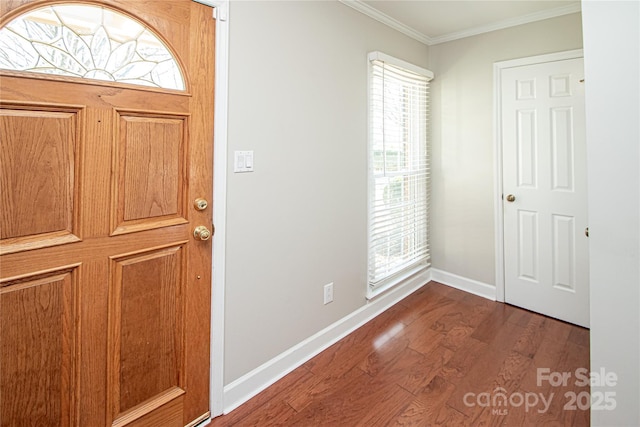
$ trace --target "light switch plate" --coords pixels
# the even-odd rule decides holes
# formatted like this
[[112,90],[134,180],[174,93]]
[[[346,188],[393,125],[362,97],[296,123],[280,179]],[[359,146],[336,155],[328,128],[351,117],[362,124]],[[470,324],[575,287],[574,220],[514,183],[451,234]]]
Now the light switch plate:
[[253,155],[253,151],[234,151],[234,172],[236,173],[249,172],[253,172],[254,168]]

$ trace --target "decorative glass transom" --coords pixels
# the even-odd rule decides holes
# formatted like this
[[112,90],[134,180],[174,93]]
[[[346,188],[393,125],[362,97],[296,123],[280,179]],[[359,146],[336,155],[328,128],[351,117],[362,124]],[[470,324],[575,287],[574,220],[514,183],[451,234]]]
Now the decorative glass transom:
[[67,4],[40,8],[17,17],[0,30],[0,68],[119,82],[172,89],[184,90],[185,84],[177,62],[165,45],[152,31],[129,17],[110,9],[91,5]]

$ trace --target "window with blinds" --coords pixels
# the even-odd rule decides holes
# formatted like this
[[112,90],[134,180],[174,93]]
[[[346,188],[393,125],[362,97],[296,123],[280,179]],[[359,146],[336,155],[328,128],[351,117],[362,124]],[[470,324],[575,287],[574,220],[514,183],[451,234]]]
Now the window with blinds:
[[429,206],[428,95],[429,83],[434,74],[425,69],[378,52],[371,52],[369,56],[369,144],[368,267],[369,297],[374,296],[429,266],[428,212]]

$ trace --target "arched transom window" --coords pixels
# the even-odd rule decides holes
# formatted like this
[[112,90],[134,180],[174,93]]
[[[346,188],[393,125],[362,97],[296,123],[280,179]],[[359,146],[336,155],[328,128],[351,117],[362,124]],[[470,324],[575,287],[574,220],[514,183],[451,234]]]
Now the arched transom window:
[[133,84],[171,89],[185,90],[185,83],[176,59],[162,41],[147,27],[125,15],[114,10],[94,5],[61,4],[36,9],[19,16],[8,23],[0,30],[0,68]]

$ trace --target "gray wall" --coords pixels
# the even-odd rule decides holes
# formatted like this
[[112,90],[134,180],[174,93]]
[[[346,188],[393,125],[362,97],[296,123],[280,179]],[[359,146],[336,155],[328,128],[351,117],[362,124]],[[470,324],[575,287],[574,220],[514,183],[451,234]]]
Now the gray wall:
[[[580,15],[575,14],[428,47],[337,2],[287,1],[283,2],[230,2],[229,158],[226,266],[225,337],[225,385],[366,304],[367,84],[367,53],[376,49],[434,71],[433,92],[433,150],[432,245],[433,267],[494,285],[493,138],[493,62],[582,47]],[[255,150],[255,173],[232,174],[233,150]],[[325,306],[322,302],[322,286],[330,282],[335,282],[335,302]]]
[[577,13],[436,45],[430,48],[431,69],[437,75],[432,84],[432,223],[431,237],[432,267],[495,286],[494,172],[493,99],[494,93],[493,62],[582,48],[581,15]]
[[[225,385],[366,304],[367,84],[367,52],[378,50],[429,69],[427,47],[337,2],[230,2],[229,158],[226,265],[225,338]],[[254,150],[255,173],[232,174],[233,150]],[[334,281],[334,303],[323,305],[323,285]]]
[[585,39],[585,81],[589,201],[591,305],[591,370],[598,373],[601,368],[618,376],[617,384],[610,386],[593,386],[591,392],[595,401],[605,393],[615,393],[616,410],[592,410],[592,426],[640,426],[640,297],[640,29],[640,2],[588,1],[583,3]]

